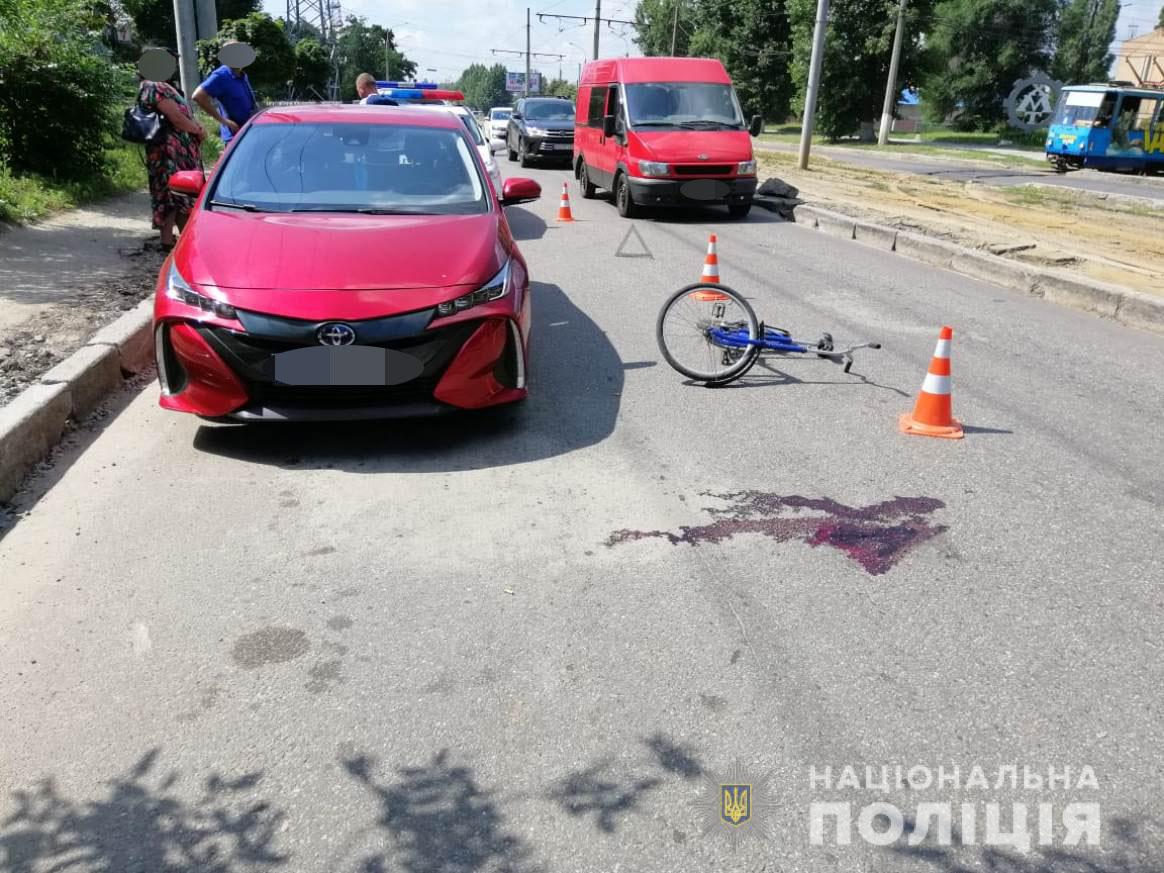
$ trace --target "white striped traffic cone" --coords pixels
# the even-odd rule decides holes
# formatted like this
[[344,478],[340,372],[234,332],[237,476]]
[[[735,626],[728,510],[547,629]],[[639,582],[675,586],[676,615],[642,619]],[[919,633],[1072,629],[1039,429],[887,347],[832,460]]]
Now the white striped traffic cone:
[[570,222],[574,221],[570,205],[568,191],[568,186],[566,182],[563,182],[563,186],[558,215],[557,220],[561,222]]
[[926,376],[912,413],[901,415],[898,428],[904,433],[954,439],[961,439],[964,435],[962,424],[952,416],[951,367],[950,354],[953,328],[943,326]]

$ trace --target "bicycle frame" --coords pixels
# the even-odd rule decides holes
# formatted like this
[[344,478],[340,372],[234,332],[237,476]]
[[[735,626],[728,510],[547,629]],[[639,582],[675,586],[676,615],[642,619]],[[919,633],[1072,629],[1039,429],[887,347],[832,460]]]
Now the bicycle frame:
[[754,339],[748,336],[747,330],[739,327],[728,328],[720,326],[708,327],[708,335],[716,344],[726,348],[746,349],[754,346],[759,348],[762,353],[769,352],[779,354],[805,354],[812,353],[821,357],[845,362],[844,372],[849,372],[853,362],[852,353],[861,348],[880,349],[880,343],[865,343],[854,345],[842,350],[833,349],[828,335],[815,343],[796,339],[786,332],[761,324],[762,336]]

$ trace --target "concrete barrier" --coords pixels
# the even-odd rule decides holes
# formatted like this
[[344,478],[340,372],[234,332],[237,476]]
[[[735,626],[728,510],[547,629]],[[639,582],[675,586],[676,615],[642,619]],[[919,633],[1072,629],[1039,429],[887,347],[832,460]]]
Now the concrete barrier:
[[1118,309],[1125,296],[1124,290],[1083,278],[1060,273],[1046,269],[1038,275],[1038,288],[1046,300],[1074,308],[1097,313],[1107,317],[1115,318]]
[[124,374],[131,375],[143,372],[153,363],[153,347],[152,318],[154,303],[152,297],[145,300],[96,333],[86,344],[92,346],[111,346],[117,349],[120,367]]
[[0,409],[0,502],[10,500],[28,471],[45,458],[60,439],[72,411],[72,398],[67,383],[35,384],[25,390],[6,406]]
[[854,224],[854,238],[858,241],[868,245],[890,251],[895,250],[898,229],[856,220]]
[[967,250],[955,255],[951,263],[951,269],[969,277],[1010,288],[1025,293],[1032,294],[1036,293],[1037,277],[1035,271],[1020,263],[997,256],[972,250]]
[[68,385],[72,399],[71,413],[76,419],[87,415],[115,388],[121,385],[122,377],[117,348],[106,345],[87,346],[81,348],[43,375],[40,381],[47,385],[61,384]]
[[850,240],[854,239],[855,233],[855,220],[846,216],[818,209],[816,217],[818,229],[831,235]]
[[895,240],[895,251],[904,256],[935,266],[950,269],[954,257],[968,250],[963,247],[941,240],[899,230]]

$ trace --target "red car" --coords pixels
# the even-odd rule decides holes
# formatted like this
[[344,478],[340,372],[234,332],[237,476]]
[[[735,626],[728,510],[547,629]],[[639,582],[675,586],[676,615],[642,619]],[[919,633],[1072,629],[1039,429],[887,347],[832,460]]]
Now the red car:
[[473,142],[455,115],[396,107],[315,105],[267,110],[254,118],[236,137],[207,182],[199,171],[175,173],[170,188],[199,197],[178,244],[161,269],[155,303],[155,345],[163,408],[231,421],[375,418],[487,407],[525,398],[530,307],[528,269],[513,237],[502,206],[538,198],[541,189],[534,180],[511,178],[495,193]]

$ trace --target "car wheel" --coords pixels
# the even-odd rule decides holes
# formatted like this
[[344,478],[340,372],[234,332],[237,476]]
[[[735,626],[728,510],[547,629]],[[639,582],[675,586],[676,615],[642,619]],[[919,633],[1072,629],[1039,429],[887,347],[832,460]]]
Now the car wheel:
[[741,219],[746,218],[750,211],[752,206],[751,202],[743,204],[733,204],[728,206],[728,209],[730,217],[736,219]]
[[639,210],[637,206],[633,201],[630,194],[629,184],[627,182],[625,174],[620,173],[616,178],[614,195],[617,209],[620,216],[627,218],[634,218],[639,214]]
[[525,141],[519,142],[520,167],[526,168],[530,167],[532,163],[532,159],[528,152],[528,145]]
[[581,192],[581,196],[585,199],[592,199],[595,197],[596,187],[590,180],[587,166],[585,161],[581,161],[579,171],[579,187]]
[[517,153],[510,145],[510,137],[506,136],[506,141],[507,157],[510,162],[516,161],[517,157]]

